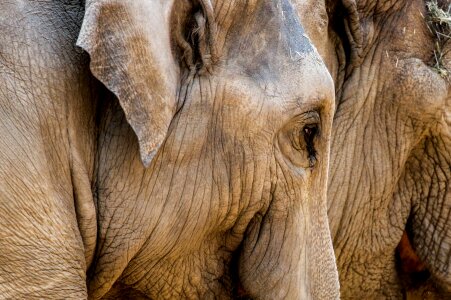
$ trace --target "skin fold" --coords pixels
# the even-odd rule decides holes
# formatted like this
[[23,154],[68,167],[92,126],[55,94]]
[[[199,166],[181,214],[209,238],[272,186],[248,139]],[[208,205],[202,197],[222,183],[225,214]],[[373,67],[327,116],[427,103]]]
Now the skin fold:
[[[425,1],[343,1],[322,2],[296,1],[296,6],[306,29],[334,77],[336,89],[336,109],[332,130],[330,173],[328,188],[328,212],[340,279],[342,299],[449,299],[451,289],[451,194],[449,185],[451,176],[451,102],[449,77],[441,76],[434,67],[437,38],[428,27],[428,12]],[[450,67],[450,41],[440,44],[445,69]],[[450,1],[439,1],[438,5],[447,11]]]
[[327,218],[326,189],[334,95],[332,79],[318,53],[307,37],[290,0],[220,1],[166,1],[154,0],[114,1],[6,1],[0,3],[0,131],[0,298],[37,299],[155,299],[180,298],[199,299],[244,297],[259,299],[337,299],[339,295],[338,277]]

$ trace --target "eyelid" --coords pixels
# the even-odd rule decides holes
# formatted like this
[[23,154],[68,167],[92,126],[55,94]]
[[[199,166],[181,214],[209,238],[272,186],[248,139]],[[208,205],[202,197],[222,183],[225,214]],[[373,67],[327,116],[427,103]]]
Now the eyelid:
[[302,131],[303,127],[310,125],[318,125],[318,129],[320,129],[321,120],[320,115],[318,111],[309,111],[297,116],[297,120],[294,122],[296,122],[298,131]]
[[304,117],[303,120],[302,120],[305,125],[315,124],[319,124],[321,120],[320,117],[320,115],[318,111],[309,111],[303,114]]

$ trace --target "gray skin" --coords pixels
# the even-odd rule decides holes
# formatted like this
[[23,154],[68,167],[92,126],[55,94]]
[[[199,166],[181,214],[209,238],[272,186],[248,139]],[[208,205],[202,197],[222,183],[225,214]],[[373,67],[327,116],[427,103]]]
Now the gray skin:
[[[308,24],[321,24],[306,29],[330,70],[336,85],[336,110],[333,123],[328,198],[328,213],[340,277],[342,299],[451,299],[451,102],[449,78],[442,78],[433,68],[436,37],[429,31],[424,17],[427,16],[426,3],[420,0],[398,1],[344,1],[322,1],[312,4],[296,1],[299,14]],[[403,253],[414,252],[408,260],[398,260],[396,249],[405,231],[411,243],[400,245],[399,251]],[[451,71],[451,42],[441,45],[445,66]],[[439,1],[443,8],[447,9],[450,1]],[[427,274],[431,276],[425,281],[417,280]],[[401,270],[414,270],[407,274]]]
[[339,294],[338,278],[327,220],[326,187],[334,95],[332,78],[304,32],[288,0],[226,1],[109,0],[105,1],[86,1],[86,8],[78,1],[2,1],[0,5],[0,162],[0,297],[22,299],[144,298],[229,298],[243,296],[259,299],[337,299]]

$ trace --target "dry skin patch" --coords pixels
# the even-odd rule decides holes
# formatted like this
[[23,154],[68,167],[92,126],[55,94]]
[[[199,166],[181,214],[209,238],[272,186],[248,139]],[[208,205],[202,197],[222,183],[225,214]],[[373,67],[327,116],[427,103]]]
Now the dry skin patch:
[[451,71],[446,67],[445,58],[445,54],[444,49],[446,44],[451,38],[451,4],[447,8],[443,8],[438,4],[437,0],[432,0],[426,3],[427,13],[426,22],[427,20],[428,27],[431,32],[435,37],[435,42],[433,64],[433,68],[444,78],[448,79]]

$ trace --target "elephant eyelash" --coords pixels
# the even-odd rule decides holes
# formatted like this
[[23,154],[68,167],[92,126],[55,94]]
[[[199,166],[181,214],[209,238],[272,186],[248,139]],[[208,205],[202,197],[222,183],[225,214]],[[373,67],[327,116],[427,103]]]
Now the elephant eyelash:
[[301,126],[301,125],[296,128],[292,133],[292,138],[293,147],[302,155],[307,155],[308,162],[310,168],[314,167],[317,161],[317,153],[315,145],[315,142],[320,134],[319,124],[315,122]]
[[306,147],[306,148],[308,155],[309,163],[310,167],[314,166],[317,160],[317,151],[316,151],[314,142],[316,137],[319,135],[319,128],[318,124],[309,124],[304,126],[302,130],[302,134]]

